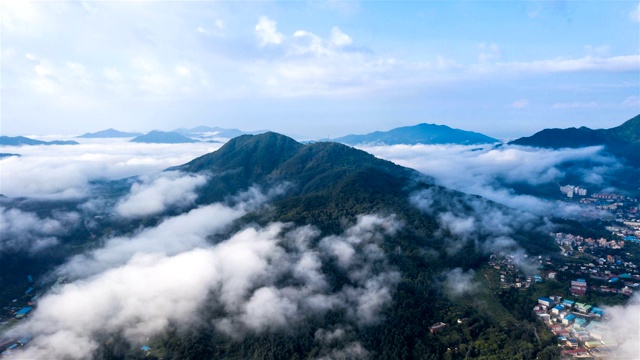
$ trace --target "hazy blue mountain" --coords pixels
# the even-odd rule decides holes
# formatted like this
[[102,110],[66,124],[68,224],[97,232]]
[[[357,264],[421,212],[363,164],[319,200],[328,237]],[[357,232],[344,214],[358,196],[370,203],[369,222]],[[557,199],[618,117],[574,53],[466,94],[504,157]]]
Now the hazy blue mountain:
[[19,157],[21,156],[20,154],[8,153],[0,153],[0,158],[10,157],[15,156],[15,157]]
[[20,146],[43,145],[75,145],[79,143],[75,141],[62,141],[58,140],[50,141],[42,141],[29,138],[21,136],[12,137],[6,136],[0,136],[0,145],[11,146]]
[[199,126],[192,128],[180,128],[173,131],[188,137],[195,138],[234,138],[242,135],[253,134],[258,134],[262,133],[267,132],[267,130],[263,130],[252,132],[247,132],[237,129],[229,129],[218,127]]
[[460,144],[464,145],[487,144],[499,142],[498,140],[479,133],[451,128],[444,125],[428,124],[424,123],[416,125],[396,128],[385,132],[378,131],[363,135],[348,135],[340,138],[334,139],[334,141],[350,145],[367,144],[384,144],[388,145],[403,144]]
[[633,165],[640,165],[640,114],[622,124],[616,127],[608,129],[591,129],[587,127],[558,129],[560,128],[549,129],[545,129],[531,136],[520,138],[511,142],[511,144],[558,149],[559,148],[575,148],[589,146],[603,145],[607,151],[611,154],[627,161]]
[[86,133],[76,137],[79,138],[123,138],[134,137],[142,135],[142,133],[136,132],[125,132],[119,131],[112,128],[92,133]]
[[167,144],[190,143],[194,143],[199,141],[187,137],[178,133],[174,132],[165,132],[154,130],[147,134],[138,136],[131,140],[131,142],[144,143],[162,143]]

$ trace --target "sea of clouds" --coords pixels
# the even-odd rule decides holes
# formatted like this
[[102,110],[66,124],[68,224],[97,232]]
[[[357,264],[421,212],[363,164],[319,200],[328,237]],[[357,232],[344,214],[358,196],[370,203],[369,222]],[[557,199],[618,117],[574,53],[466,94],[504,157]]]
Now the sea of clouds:
[[[58,211],[46,216],[8,206],[0,207],[0,249],[23,249],[33,252],[58,244],[58,237],[83,224],[82,214],[106,207],[115,215],[127,220],[162,214],[169,209],[182,209],[182,213],[166,217],[154,225],[138,229],[134,233],[101,239],[103,246],[72,258],[56,270],[69,276],[69,283],[43,296],[32,315],[10,331],[14,335],[33,335],[33,340],[20,356],[27,358],[88,358],[97,348],[104,333],[121,333],[134,344],[171,328],[185,329],[203,323],[233,338],[285,328],[337,309],[347,315],[339,326],[317,330],[314,340],[323,346],[322,358],[366,358],[369,354],[359,341],[349,341],[355,328],[380,322],[382,309],[390,303],[401,274],[389,265],[380,243],[397,233],[404,225],[393,216],[362,214],[356,223],[333,236],[322,236],[315,227],[275,223],[262,227],[255,225],[229,232],[237,220],[249,212],[266,205],[272,197],[287,191],[287,183],[269,189],[251,188],[225,203],[196,205],[197,189],[210,180],[206,174],[189,174],[164,170],[215,150],[220,146],[205,143],[172,145],[135,144],[120,140],[84,140],[77,146],[2,147],[1,151],[23,155],[0,159],[0,193],[11,198],[23,197],[41,200],[74,200],[81,204],[75,211]],[[449,210],[434,213],[439,195],[428,190],[413,194],[408,200],[421,211],[437,218],[442,236],[451,236],[449,250],[454,254],[464,241],[473,241],[485,251],[502,251],[517,254],[523,269],[533,271],[523,251],[510,236],[533,223],[534,214],[572,215],[580,212],[575,207],[517,193],[502,185],[506,182],[526,182],[533,185],[557,181],[562,176],[561,163],[585,159],[600,165],[593,171],[599,176],[619,166],[615,160],[604,155],[600,146],[580,149],[546,150],[514,146],[492,147],[399,145],[362,147],[366,151],[431,176],[436,183],[460,191],[481,196],[516,209],[512,212],[489,206],[483,199],[454,205]],[[610,329],[624,329],[624,334],[614,334],[621,342],[620,351],[633,351],[633,335],[640,333],[637,322],[630,321],[640,310],[637,295],[628,305],[609,308]],[[442,274],[442,284],[451,296],[471,295],[478,287],[473,270],[453,269]],[[95,181],[135,177],[128,180],[129,191],[110,206],[91,196]],[[321,268],[331,266],[345,274],[348,283],[334,289]],[[216,309],[214,318],[204,319],[198,316],[204,307]],[[598,181],[597,176],[585,174],[585,181]]]

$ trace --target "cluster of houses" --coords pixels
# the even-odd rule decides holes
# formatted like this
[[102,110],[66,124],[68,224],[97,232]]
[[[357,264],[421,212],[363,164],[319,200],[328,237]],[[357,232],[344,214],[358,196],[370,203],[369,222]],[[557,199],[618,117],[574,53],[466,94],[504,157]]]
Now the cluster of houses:
[[[517,264],[523,261],[527,261],[533,264],[535,260],[532,258],[521,259],[509,254],[499,254],[495,253],[490,256],[489,265],[490,266],[499,271],[500,281],[500,286],[503,288],[507,288],[512,287],[522,289],[526,289],[534,283],[539,283],[543,282],[543,278],[539,273],[532,276],[528,276],[523,273]],[[548,258],[544,259],[540,256],[537,261],[541,264],[543,260],[549,260]]]
[[31,339],[30,337],[25,337],[21,338],[8,338],[0,339],[0,358],[6,357],[12,354],[19,349],[27,344]]
[[605,313],[603,309],[587,304],[578,302],[558,296],[540,297],[537,304],[533,309],[534,313],[543,321],[557,338],[559,344],[562,348],[562,355],[579,357],[587,355],[593,357],[605,357],[612,349],[608,339],[609,329],[607,325],[601,321]]

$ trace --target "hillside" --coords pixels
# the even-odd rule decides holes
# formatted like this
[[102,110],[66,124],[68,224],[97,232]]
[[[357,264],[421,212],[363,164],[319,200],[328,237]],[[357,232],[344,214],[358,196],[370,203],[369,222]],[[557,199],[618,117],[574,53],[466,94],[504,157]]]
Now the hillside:
[[559,149],[560,148],[573,148],[602,145],[611,154],[625,160],[631,165],[636,166],[640,166],[640,114],[622,124],[616,127],[608,129],[592,129],[585,127],[561,129],[545,129],[529,137],[525,137],[514,140],[510,144]]
[[464,145],[489,144],[499,142],[498,140],[479,133],[451,128],[445,125],[427,124],[424,123],[413,126],[401,127],[384,132],[379,131],[363,135],[350,135],[335,139],[334,141],[350,145],[367,144],[384,144],[388,145],[403,144],[460,144]]
[[33,139],[26,137],[20,136],[14,137],[4,136],[0,136],[0,145],[11,146],[22,146],[45,145],[76,145],[79,143],[75,141],[63,141],[59,140],[49,141],[42,141]]
[[79,138],[120,138],[137,137],[143,134],[136,132],[125,132],[119,131],[112,128],[92,133],[86,133],[76,137]]
[[187,137],[182,135],[175,132],[164,132],[155,130],[143,135],[138,136],[131,140],[131,142],[144,143],[155,143],[168,144],[191,143],[198,142],[198,141]]

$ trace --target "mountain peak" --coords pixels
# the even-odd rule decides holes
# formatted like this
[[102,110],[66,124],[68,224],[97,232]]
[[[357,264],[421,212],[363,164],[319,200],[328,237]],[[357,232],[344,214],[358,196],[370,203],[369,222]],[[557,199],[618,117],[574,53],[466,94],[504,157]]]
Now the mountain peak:
[[445,125],[423,123],[415,125],[396,128],[385,132],[375,132],[363,135],[350,135],[336,139],[335,141],[351,145],[366,144],[384,144],[388,145],[403,144],[415,145],[416,144],[461,144],[468,145],[496,143],[498,140],[479,133],[452,128]]
[[162,143],[166,144],[189,143],[199,142],[198,141],[187,137],[175,132],[166,132],[154,130],[146,134],[138,136],[131,140],[131,142],[146,143]]

